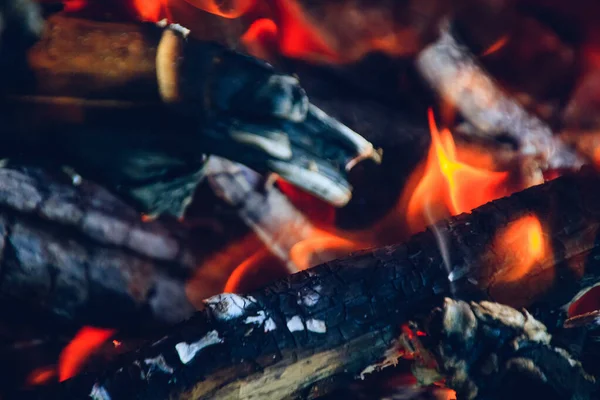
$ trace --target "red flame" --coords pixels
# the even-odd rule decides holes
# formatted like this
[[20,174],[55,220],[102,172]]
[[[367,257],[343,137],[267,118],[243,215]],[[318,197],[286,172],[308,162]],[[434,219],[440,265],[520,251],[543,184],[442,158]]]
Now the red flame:
[[115,334],[115,330],[109,329],[103,329],[91,327],[83,327],[76,335],[68,345],[63,350],[59,358],[59,381],[64,381],[76,375],[80,370],[87,358],[98,348]]
[[133,6],[141,19],[145,21],[150,21],[155,22],[161,19],[161,16],[166,15],[166,8],[168,0],[133,0]]
[[508,195],[508,173],[490,171],[474,167],[457,160],[456,148],[450,131],[446,129],[438,131],[432,109],[429,109],[429,119],[432,141],[425,167],[424,174],[410,198],[407,209],[407,222],[411,232],[418,232],[426,226],[450,215],[455,215],[469,211],[492,200]]

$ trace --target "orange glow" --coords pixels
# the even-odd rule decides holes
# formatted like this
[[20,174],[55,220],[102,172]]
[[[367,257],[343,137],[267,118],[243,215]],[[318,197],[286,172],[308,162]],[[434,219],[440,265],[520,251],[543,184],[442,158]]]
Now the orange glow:
[[256,0],[184,0],[200,9],[219,16],[230,19],[237,18],[245,14],[256,5]]
[[44,367],[36,368],[29,374],[26,380],[26,385],[30,387],[35,386],[43,385],[48,383],[56,377],[56,366],[46,366]]
[[90,327],[83,327],[63,350],[59,358],[59,381],[64,381],[76,375],[80,370],[86,360],[93,352],[114,335],[115,330],[111,329],[105,329]]
[[456,149],[451,133],[448,129],[438,131],[432,109],[429,109],[429,119],[432,141],[425,167],[424,174],[410,198],[407,209],[407,222],[411,233],[421,231],[424,227],[450,215],[456,215],[473,209],[492,200],[506,196],[508,192],[508,172],[495,172],[474,167],[457,160]]
[[121,342],[117,340],[113,340],[112,342],[114,346],[114,347],[118,347],[121,346],[122,343]]
[[133,6],[141,19],[145,21],[150,21],[155,22],[160,20],[161,16],[165,15],[166,4],[168,0],[133,0]]
[[272,19],[264,18],[254,21],[244,34],[242,36],[240,40],[246,51],[254,56],[265,60],[269,60],[272,54],[276,54],[278,50],[278,28],[276,24]]
[[300,270],[305,270],[319,264],[336,258],[355,251],[364,246],[352,241],[333,234],[316,228],[311,237],[295,244],[290,251],[290,258]]
[[544,236],[542,226],[538,218],[532,215],[523,217],[516,221],[510,224],[506,230],[498,235],[494,247],[494,251],[501,261],[502,264],[507,266],[507,269],[502,272],[499,281],[506,283],[514,282],[519,280],[529,273],[536,263],[542,260],[547,253],[547,245]]
[[300,58],[315,61],[338,61],[338,56],[315,30],[306,19],[304,13],[295,0],[273,0],[278,11],[279,21],[279,45],[281,53],[289,57]]
[[504,35],[495,42],[487,49],[481,54],[481,58],[482,57],[488,56],[498,51],[505,46],[508,41],[509,37],[508,35]]

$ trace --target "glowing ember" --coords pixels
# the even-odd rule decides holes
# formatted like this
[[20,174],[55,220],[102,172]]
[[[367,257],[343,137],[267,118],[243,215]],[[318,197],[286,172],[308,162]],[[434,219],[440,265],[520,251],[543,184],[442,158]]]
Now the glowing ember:
[[497,52],[498,51],[505,46],[508,41],[509,37],[508,35],[504,35],[495,42],[481,54],[481,57],[489,56],[490,55]]
[[56,377],[56,366],[46,366],[44,367],[36,368],[29,374],[26,380],[26,386],[36,386],[43,385],[48,383]]
[[407,221],[410,231],[414,233],[420,231],[426,226],[446,217],[469,211],[492,200],[506,196],[508,192],[508,172],[494,172],[474,167],[457,160],[456,149],[451,133],[448,129],[438,131],[432,110],[429,109],[429,119],[432,141],[425,167],[424,174],[409,200],[407,211]]
[[534,267],[537,262],[541,261],[548,252],[548,246],[545,240],[541,223],[537,217],[533,216],[526,216],[510,224],[506,230],[498,235],[494,247],[496,255],[503,260],[502,264],[507,266],[506,270],[501,273],[499,280],[506,283],[514,282],[519,280],[523,277]]
[[63,381],[72,377],[78,373],[86,360],[92,353],[115,334],[115,330],[109,329],[103,329],[91,327],[83,327],[76,335],[68,345],[63,350],[59,358],[59,381]]

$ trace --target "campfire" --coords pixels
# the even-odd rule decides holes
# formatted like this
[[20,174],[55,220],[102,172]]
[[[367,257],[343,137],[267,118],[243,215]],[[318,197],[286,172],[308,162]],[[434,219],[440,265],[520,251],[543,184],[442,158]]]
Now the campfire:
[[600,39],[594,3],[586,1],[301,0],[0,0],[0,113],[2,121],[0,179],[0,272],[2,360],[8,370],[0,376],[0,399],[282,399],[286,398],[353,399],[593,399],[600,396],[598,350],[599,313],[600,142],[597,92],[600,75]]

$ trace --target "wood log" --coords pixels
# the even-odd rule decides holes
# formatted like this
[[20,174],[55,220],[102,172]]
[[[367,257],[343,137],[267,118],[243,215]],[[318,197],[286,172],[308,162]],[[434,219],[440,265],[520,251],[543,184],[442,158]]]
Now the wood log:
[[517,143],[522,154],[536,157],[539,161],[542,169],[553,168],[578,168],[583,164],[582,158],[573,150],[560,141],[545,122],[528,112],[515,100],[506,94],[478,63],[468,49],[456,40],[448,25],[442,28],[439,39],[419,53],[416,62],[418,70],[442,100],[456,109],[472,124],[478,129],[473,132],[491,138],[506,135]]
[[27,65],[15,77],[13,86],[0,101],[5,135],[17,142],[58,142],[57,158],[115,191],[148,214],[169,214],[181,217],[200,179],[206,154],[217,154],[243,163],[263,172],[271,171],[336,206],[343,206],[351,198],[351,188],[347,181],[347,174],[355,165],[367,159],[380,163],[381,156],[368,141],[309,103],[304,90],[295,77],[280,73],[261,60],[233,51],[222,45],[192,39],[185,28],[174,24],[163,28],[150,24],[105,23],[55,15],[49,19],[43,37],[27,54]]
[[106,324],[112,327],[156,327],[177,322],[191,315],[194,309],[185,296],[185,281],[196,268],[194,255],[185,244],[185,234],[158,222],[142,222],[141,215],[95,184],[85,181],[76,186],[70,182],[36,168],[14,166],[0,169],[0,295],[3,299],[3,307],[30,306],[82,324]]
[[[583,289],[590,287],[600,280],[596,258],[600,251],[597,236],[600,225],[600,176],[590,170],[584,170],[479,207],[469,214],[463,214],[440,223],[415,236],[406,243],[362,252],[296,274],[247,295],[221,294],[206,300],[206,309],[172,330],[171,334],[131,354],[101,375],[82,375],[53,390],[28,394],[35,398],[54,398],[143,399],[262,398],[279,399],[293,397],[314,398],[349,380],[395,362],[399,356],[397,346],[402,324],[440,304],[444,296],[498,301],[516,307],[527,306],[535,316],[552,328],[564,315],[558,309]],[[519,267],[497,247],[496,235],[524,216],[536,216],[544,228],[544,237],[553,250],[538,261],[517,280],[507,281],[503,278]],[[450,265],[445,265],[435,234],[447,238]]]

